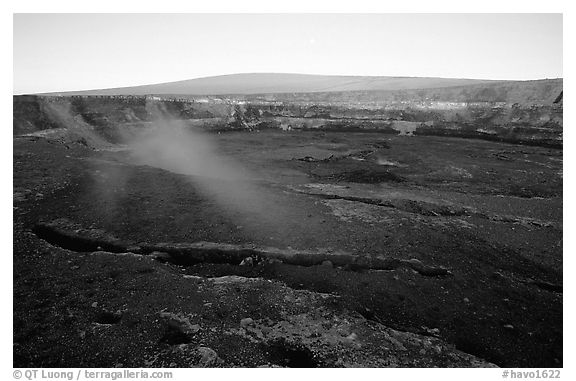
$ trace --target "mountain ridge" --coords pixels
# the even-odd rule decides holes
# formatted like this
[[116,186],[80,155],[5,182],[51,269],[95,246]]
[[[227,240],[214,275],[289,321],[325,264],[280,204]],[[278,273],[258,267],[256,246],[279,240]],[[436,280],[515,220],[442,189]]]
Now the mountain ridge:
[[356,91],[407,90],[439,88],[490,83],[517,82],[525,82],[519,81],[493,80],[458,78],[423,77],[363,76],[348,76],[283,73],[241,73],[197,78],[185,80],[135,86],[88,90],[51,92],[36,94],[40,95],[157,95],[172,94],[205,95],[250,94],[279,93],[302,93],[323,92]]

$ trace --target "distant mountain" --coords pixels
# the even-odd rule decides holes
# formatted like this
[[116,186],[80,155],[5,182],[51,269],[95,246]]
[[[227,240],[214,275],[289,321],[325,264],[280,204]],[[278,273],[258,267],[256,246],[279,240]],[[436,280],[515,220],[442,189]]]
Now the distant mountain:
[[107,89],[50,93],[45,95],[159,95],[167,94],[174,95],[208,95],[241,94],[288,93],[305,93],[328,92],[360,91],[404,90],[440,88],[499,82],[504,81],[495,81],[472,79],[467,79],[412,77],[356,76],[344,76],[268,73],[251,73],[216,76],[181,81],[130,87]]

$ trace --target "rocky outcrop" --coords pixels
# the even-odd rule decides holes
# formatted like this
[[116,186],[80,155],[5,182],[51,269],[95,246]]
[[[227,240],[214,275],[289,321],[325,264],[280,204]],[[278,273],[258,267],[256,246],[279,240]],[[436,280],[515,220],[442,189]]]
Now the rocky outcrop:
[[[258,290],[267,290],[270,300],[265,301],[274,313],[267,317],[257,318],[246,317],[239,320],[236,325],[225,329],[225,335],[257,345],[265,347],[268,354],[268,366],[295,367],[427,367],[431,366],[448,367],[496,367],[486,361],[457,350],[437,337],[441,334],[438,329],[428,329],[429,334],[425,335],[395,330],[378,322],[369,320],[358,313],[346,310],[335,309],[331,307],[339,296],[294,289],[281,282],[256,278],[232,277],[228,276],[224,282],[221,278],[197,278],[200,287],[209,289],[224,299],[219,302],[224,303],[235,295],[250,295]],[[217,309],[217,305],[209,304],[206,309]]]

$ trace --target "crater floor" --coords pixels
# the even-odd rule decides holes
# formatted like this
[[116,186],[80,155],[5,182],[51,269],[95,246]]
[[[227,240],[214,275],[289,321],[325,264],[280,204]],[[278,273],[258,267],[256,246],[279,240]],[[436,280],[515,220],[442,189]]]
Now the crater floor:
[[[229,132],[212,136],[220,155],[235,164],[249,197],[234,198],[237,182],[224,178],[209,181],[136,163],[128,150],[93,150],[81,144],[63,144],[48,137],[14,137],[14,366],[105,366],[461,366],[562,367],[562,150],[456,138],[391,136],[375,133],[296,132]],[[242,251],[242,262],[221,260],[174,261],[171,246],[209,242],[239,249],[256,246],[266,253],[319,253],[324,260],[306,264]],[[79,226],[75,234],[97,232],[136,244],[118,252],[105,247],[75,247],[36,234],[38,225],[63,218]],[[353,265],[377,260],[404,264],[387,268]],[[330,255],[345,255],[358,261],[330,261]],[[448,272],[426,273],[422,268],[444,269]],[[156,250],[136,250],[153,244]]]

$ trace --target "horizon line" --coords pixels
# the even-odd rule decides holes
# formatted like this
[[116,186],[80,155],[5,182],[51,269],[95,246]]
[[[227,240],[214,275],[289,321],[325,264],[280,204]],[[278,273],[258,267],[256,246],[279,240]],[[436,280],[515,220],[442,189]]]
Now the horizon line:
[[234,73],[229,73],[195,77],[184,79],[141,84],[125,85],[110,87],[93,88],[62,90],[53,90],[30,93],[26,92],[20,93],[13,92],[13,96],[26,95],[48,95],[64,93],[86,92],[95,91],[103,91],[130,88],[134,88],[158,85],[190,81],[201,79],[215,78],[231,76],[250,75],[295,75],[304,76],[327,77],[346,77],[369,78],[401,78],[424,79],[468,80],[473,81],[500,82],[524,82],[548,80],[554,80],[563,79],[563,77],[542,77],[526,79],[505,79],[483,78],[461,77],[427,76],[429,75],[419,76],[411,75],[371,75],[349,74],[319,74],[309,73],[287,72],[238,72]]

